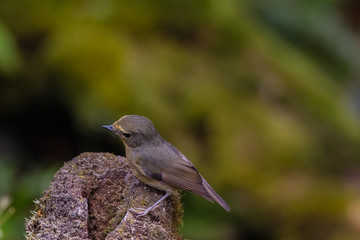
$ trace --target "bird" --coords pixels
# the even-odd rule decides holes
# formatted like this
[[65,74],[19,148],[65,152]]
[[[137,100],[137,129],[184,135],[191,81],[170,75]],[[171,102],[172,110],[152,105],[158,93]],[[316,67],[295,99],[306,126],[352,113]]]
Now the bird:
[[113,132],[120,137],[125,147],[126,158],[133,173],[139,180],[150,186],[165,192],[165,195],[148,208],[141,208],[129,209],[133,212],[137,214],[137,217],[144,216],[157,207],[164,200],[168,197],[175,191],[180,190],[184,190],[200,196],[212,202],[215,201],[229,213],[230,207],[215,191],[198,171],[189,159],[176,148],[164,139],[155,128],[151,120],[143,116],[135,115],[125,115],[111,125],[104,125],[103,127]]

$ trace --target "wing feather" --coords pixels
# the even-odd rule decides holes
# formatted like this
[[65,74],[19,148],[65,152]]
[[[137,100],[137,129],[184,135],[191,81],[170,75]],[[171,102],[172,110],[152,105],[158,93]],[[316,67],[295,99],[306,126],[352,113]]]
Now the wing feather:
[[188,164],[185,162],[183,163],[178,163],[174,164],[172,168],[162,172],[162,181],[167,183],[179,189],[186,190],[193,193],[201,196],[212,202],[213,202],[213,199],[204,186],[202,185],[203,179],[193,165]]

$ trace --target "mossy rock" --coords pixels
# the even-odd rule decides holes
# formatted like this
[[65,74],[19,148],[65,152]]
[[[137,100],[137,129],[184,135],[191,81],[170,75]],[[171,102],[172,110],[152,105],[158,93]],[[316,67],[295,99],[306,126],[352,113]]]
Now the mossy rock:
[[35,210],[26,222],[26,239],[126,239],[130,238],[139,239],[181,239],[178,230],[182,222],[182,207],[179,193],[174,194],[146,216],[137,218],[129,209],[133,207],[144,207],[144,202],[147,206],[154,203],[165,194],[140,182],[132,173],[125,158],[108,153],[83,153],[66,164],[55,174],[54,179],[49,188],[44,192],[44,196],[35,202]]

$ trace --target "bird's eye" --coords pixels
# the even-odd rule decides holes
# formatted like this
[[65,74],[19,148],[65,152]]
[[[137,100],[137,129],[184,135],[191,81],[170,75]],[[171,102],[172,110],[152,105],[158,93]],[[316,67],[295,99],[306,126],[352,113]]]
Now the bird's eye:
[[132,135],[128,133],[124,133],[123,131],[122,135],[127,138],[130,138],[131,136]]

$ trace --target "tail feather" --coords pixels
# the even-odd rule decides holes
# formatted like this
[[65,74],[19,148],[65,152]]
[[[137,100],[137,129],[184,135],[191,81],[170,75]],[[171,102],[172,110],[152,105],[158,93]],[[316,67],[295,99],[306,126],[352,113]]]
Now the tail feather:
[[212,198],[214,200],[228,212],[230,211],[230,207],[215,191],[207,182],[202,176],[202,184],[208,193]]

